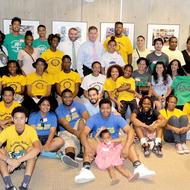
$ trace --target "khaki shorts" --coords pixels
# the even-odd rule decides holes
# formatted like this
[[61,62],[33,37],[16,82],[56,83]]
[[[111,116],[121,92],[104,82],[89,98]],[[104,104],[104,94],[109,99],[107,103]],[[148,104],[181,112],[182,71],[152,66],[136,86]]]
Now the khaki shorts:
[[[66,131],[62,131],[58,132],[58,136],[62,138],[64,141],[65,142],[62,148],[61,149],[64,153],[65,151],[65,149],[69,147],[73,147],[75,150],[75,154],[77,155],[79,153],[80,149],[80,142],[78,138],[76,136],[65,130]],[[78,127],[78,126],[80,119],[76,122],[76,123],[74,127],[74,129],[76,129],[77,131]]]

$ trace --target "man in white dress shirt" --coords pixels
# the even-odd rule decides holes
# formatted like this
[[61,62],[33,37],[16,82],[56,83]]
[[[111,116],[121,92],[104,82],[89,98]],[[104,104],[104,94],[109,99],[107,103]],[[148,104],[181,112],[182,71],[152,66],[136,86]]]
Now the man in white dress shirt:
[[58,47],[58,49],[64,52],[66,54],[64,55],[69,55],[71,57],[72,61],[71,69],[72,68],[75,72],[77,69],[77,53],[80,46],[81,45],[79,39],[78,41],[79,35],[79,33],[77,29],[72,27],[72,28],[69,29],[68,34],[69,39],[65,41],[60,43]]
[[98,36],[98,29],[94,26],[90,26],[88,30],[88,40],[81,45],[78,51],[77,58],[77,70],[79,73],[81,77],[83,77],[91,73],[92,73],[92,67],[91,67],[93,62],[97,61],[99,62],[104,52],[104,49],[102,44],[97,40]]

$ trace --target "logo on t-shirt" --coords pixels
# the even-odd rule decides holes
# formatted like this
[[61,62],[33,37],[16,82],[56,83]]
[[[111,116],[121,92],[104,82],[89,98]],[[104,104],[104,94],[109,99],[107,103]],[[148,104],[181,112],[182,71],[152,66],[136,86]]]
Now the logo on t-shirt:
[[22,41],[18,40],[14,40],[12,41],[11,42],[11,48],[13,52],[18,53],[19,50],[22,49]]
[[41,54],[48,49],[47,48],[45,45],[39,45],[38,47],[40,50],[40,54]]
[[52,66],[56,67],[60,65],[61,63],[61,59],[59,58],[51,58],[49,61]]

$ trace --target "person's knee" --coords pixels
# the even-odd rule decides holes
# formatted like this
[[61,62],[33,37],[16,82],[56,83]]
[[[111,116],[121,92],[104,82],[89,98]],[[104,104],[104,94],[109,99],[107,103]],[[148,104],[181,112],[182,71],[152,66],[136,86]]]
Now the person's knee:
[[188,125],[189,120],[188,122],[188,117],[185,115],[183,115],[179,117],[179,122],[187,123]]
[[178,120],[177,116],[171,116],[168,121],[168,124],[177,125],[178,124]]

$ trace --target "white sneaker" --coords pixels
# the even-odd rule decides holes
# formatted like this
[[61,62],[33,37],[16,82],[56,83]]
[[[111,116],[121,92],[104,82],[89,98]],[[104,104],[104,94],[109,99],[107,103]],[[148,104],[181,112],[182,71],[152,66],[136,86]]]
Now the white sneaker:
[[185,154],[189,154],[189,150],[186,144],[184,143],[181,145],[183,150]]
[[176,150],[178,154],[184,154],[184,151],[182,147],[182,144],[178,143],[176,145]]
[[152,170],[150,170],[147,168],[142,164],[140,165],[136,168],[134,170],[134,174],[138,173],[139,174],[139,178],[142,179],[144,179],[145,177],[145,179],[156,175],[156,172]]
[[95,178],[94,174],[91,172],[91,170],[83,168],[82,168],[79,174],[80,175],[75,176],[75,183],[86,183],[94,180]]

